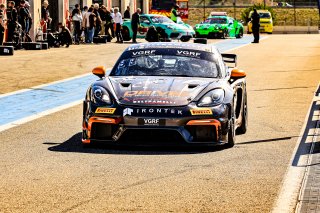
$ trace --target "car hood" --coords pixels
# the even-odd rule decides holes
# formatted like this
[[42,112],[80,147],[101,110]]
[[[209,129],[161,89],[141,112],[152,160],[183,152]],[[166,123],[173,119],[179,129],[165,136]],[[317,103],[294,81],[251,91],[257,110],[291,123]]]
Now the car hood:
[[189,30],[189,27],[185,26],[184,24],[168,23],[162,23],[161,25],[166,27],[170,29],[171,28],[173,30],[179,30],[183,31],[185,30]]
[[153,106],[183,106],[188,105],[191,101],[197,97],[199,93],[205,89],[214,79],[206,78],[182,77],[150,76],[138,76],[136,77],[109,77],[109,79],[119,103],[126,105]]
[[222,24],[198,24],[197,27],[201,29],[207,29],[211,27],[217,27],[215,26],[220,27],[221,27],[224,25]]

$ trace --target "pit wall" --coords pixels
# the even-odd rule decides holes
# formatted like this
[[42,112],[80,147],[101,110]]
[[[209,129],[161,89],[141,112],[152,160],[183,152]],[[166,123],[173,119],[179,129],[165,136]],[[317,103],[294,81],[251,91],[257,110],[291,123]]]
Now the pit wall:
[[[276,26],[284,26],[282,25],[290,26],[294,25],[294,12],[296,15],[296,26],[308,26],[309,23],[311,27],[312,26],[318,26],[319,22],[319,13],[317,8],[295,8],[295,12],[293,8],[287,9],[289,8],[273,8],[275,13],[276,17],[274,24]],[[194,25],[203,21],[204,14],[207,18],[211,12],[214,11],[218,12],[223,11],[227,12],[229,16],[234,17],[234,15],[237,19],[241,20],[241,12],[245,10],[245,8],[238,8],[234,9],[235,8],[231,7],[226,8],[205,8],[205,14],[203,8],[189,8],[189,20],[187,21],[190,25],[194,26]]]

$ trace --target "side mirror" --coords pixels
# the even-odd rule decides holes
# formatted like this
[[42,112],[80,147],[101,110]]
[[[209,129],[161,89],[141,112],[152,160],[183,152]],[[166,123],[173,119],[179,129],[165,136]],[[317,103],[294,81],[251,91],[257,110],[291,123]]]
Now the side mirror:
[[92,71],[92,73],[100,78],[104,77],[106,73],[106,68],[103,66],[97,66],[99,67],[95,67]]
[[236,68],[235,68],[231,70],[231,78],[233,79],[237,79],[246,77],[246,73],[242,70],[240,70]]

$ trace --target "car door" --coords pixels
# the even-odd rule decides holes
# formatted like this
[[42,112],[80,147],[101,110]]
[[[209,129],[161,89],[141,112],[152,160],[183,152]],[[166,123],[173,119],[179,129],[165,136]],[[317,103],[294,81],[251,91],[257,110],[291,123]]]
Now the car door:
[[232,18],[228,18],[228,26],[229,36],[231,37],[235,37],[236,31],[236,24],[237,24],[235,20]]
[[140,19],[140,26],[138,30],[137,37],[139,38],[143,38],[145,37],[149,27],[151,26],[151,22],[149,18],[146,16],[141,15],[139,21]]

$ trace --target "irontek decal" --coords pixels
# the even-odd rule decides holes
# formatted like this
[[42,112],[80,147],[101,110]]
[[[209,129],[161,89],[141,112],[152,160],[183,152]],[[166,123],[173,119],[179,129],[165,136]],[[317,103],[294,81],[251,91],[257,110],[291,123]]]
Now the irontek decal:
[[163,108],[137,108],[133,109],[131,108],[127,108],[123,110],[123,115],[134,115],[132,114],[139,115],[158,115],[162,114],[169,115],[182,115],[182,110],[173,109]]

